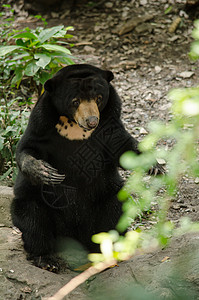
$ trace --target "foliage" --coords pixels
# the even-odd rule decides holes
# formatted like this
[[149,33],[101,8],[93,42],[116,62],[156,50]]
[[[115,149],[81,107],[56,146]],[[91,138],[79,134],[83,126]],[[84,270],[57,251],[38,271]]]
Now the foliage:
[[41,85],[63,66],[62,64],[72,64],[71,53],[69,49],[58,44],[68,45],[68,43],[60,40],[72,37],[67,32],[68,30],[72,30],[72,27],[63,28],[65,26],[61,25],[45,29],[42,27],[38,27],[34,30],[27,27],[22,30],[13,30],[13,34],[8,36],[8,43],[0,47],[0,56],[4,58],[1,68],[5,70],[4,73],[7,73],[11,85],[15,85],[18,87],[22,79],[26,76],[30,79],[31,84],[35,86],[38,90]]
[[[93,262],[114,258],[122,260],[133,254],[137,248],[147,249],[151,249],[159,245],[165,246],[171,236],[193,231],[199,230],[199,223],[193,223],[186,218],[181,219],[179,228],[175,229],[173,223],[166,218],[170,202],[176,193],[178,180],[184,174],[189,174],[190,176],[199,177],[199,167],[198,160],[197,143],[199,127],[199,88],[189,88],[171,91],[169,95],[173,102],[173,112],[174,116],[172,122],[166,125],[161,122],[154,122],[149,125],[150,133],[140,144],[140,149],[144,153],[138,156],[134,153],[130,152],[125,153],[121,158],[121,165],[124,167],[134,171],[123,188],[118,195],[119,199],[124,202],[123,207],[124,212],[118,224],[117,229],[122,232],[144,211],[150,208],[152,202],[157,202],[159,207],[157,218],[158,222],[156,226],[149,230],[144,232],[139,229],[127,232],[124,237],[119,235],[117,231],[111,231],[107,233],[101,233],[93,236],[93,241],[100,244],[102,253],[100,254],[90,254],[90,258]],[[166,161],[168,170],[164,176],[151,177],[149,181],[146,175],[147,170],[155,161],[156,156]],[[167,151],[162,147],[155,151],[154,147],[158,141],[167,137],[172,138],[176,142],[171,150]],[[137,194],[139,201],[135,201],[131,194]]]
[[192,37],[196,40],[192,43],[191,47],[191,50],[189,54],[190,58],[194,60],[197,60],[199,57],[199,20],[196,20],[194,23],[195,27],[193,31],[192,32]]
[[[25,130],[27,123],[29,115],[29,111],[27,109],[23,109],[19,110],[18,105],[14,105],[20,100],[20,97],[9,101],[7,101],[6,96],[1,99],[0,114],[0,121],[1,125],[0,132],[0,160],[2,164],[6,166],[6,171],[3,176],[0,176],[1,180],[7,177],[7,176],[11,176],[14,181],[16,174],[16,163],[14,158],[14,154],[16,149],[16,145],[21,136]],[[2,168],[3,170],[3,165]]]
[[[73,64],[71,53],[67,46],[74,46],[65,41],[73,36],[67,33],[72,27],[66,28],[62,25],[49,28],[44,28],[47,24],[46,20],[39,15],[34,16],[43,22],[43,26],[32,29],[28,27],[21,30],[14,29],[14,9],[9,5],[2,5],[3,10],[0,14],[2,21],[0,32],[0,94],[1,107],[0,108],[0,121],[1,125],[0,132],[0,174],[4,174],[0,178],[1,180],[9,176],[14,180],[16,173],[16,164],[14,158],[17,143],[23,133],[28,122],[29,110],[30,109],[26,108],[30,101],[29,98],[35,90],[40,95],[42,88],[42,84],[61,68],[63,64]],[[28,85],[28,97],[24,96],[24,90]],[[17,90],[21,83],[21,92]]]
[[[144,211],[150,209],[152,202],[157,202],[159,209],[156,216],[157,224],[151,229],[143,231],[139,228],[128,232],[124,236],[120,236],[117,231],[111,231],[107,233],[101,233],[93,236],[93,242],[100,244],[102,253],[89,255],[90,261],[97,262],[114,258],[118,260],[126,259],[135,252],[137,248],[146,249],[152,249],[158,246],[164,246],[168,243],[171,236],[199,230],[199,223],[193,223],[187,218],[181,218],[179,227],[175,228],[173,223],[167,220],[167,212],[170,206],[170,202],[176,194],[178,182],[182,175],[187,175],[199,178],[198,149],[199,115],[199,87],[193,88],[175,89],[168,94],[172,102],[172,108],[173,120],[168,124],[159,121],[150,123],[149,128],[150,134],[144,138],[140,145],[140,149],[143,153],[139,156],[132,152],[125,153],[120,159],[121,165],[125,168],[132,170],[132,173],[125,186],[120,191],[118,195],[119,200],[123,202],[123,214],[118,224],[117,229],[122,232]],[[167,168],[167,173],[163,176],[151,177],[150,180],[147,175],[147,171],[156,161],[156,157],[166,162]],[[196,28],[193,32],[193,35],[196,40],[191,47],[191,57],[199,59],[199,21],[195,22]],[[173,140],[173,146],[171,150],[167,152],[161,144],[161,140],[167,139]],[[138,201],[131,195],[136,194]],[[160,145],[158,151],[156,148],[157,144]]]
[[9,10],[9,17],[6,17],[6,13],[5,11],[1,11],[0,13],[0,17],[2,18],[5,17],[4,21],[1,24],[0,29],[0,33],[1,39],[3,42],[3,44],[5,40],[7,36],[7,35],[10,31],[11,26],[12,28],[12,23],[14,20],[14,9],[12,9],[10,5],[6,4],[8,5],[3,4],[5,5],[2,5],[2,9],[3,8],[6,10],[10,9]]
[[[6,14],[3,10],[0,15],[5,17],[9,12],[10,18],[4,19],[0,30],[1,35],[0,58],[1,56],[0,68],[1,80],[7,85],[18,88],[22,79],[28,78],[30,88],[36,89],[40,95],[42,84],[61,68],[65,64],[73,64],[71,53],[68,47],[74,46],[65,40],[72,37],[73,35],[66,33],[74,28],[70,26],[66,28],[62,25],[49,28],[45,28],[42,26],[32,29],[28,27],[19,30],[13,29],[14,11],[9,4],[2,6],[7,9]],[[46,20],[37,14],[36,18],[41,20],[45,27],[47,24]]]

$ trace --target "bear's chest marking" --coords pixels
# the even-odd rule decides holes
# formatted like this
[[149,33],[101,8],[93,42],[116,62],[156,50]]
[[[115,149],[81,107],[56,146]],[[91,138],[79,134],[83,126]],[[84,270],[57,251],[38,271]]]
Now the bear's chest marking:
[[88,139],[91,135],[94,130],[95,129],[88,131],[83,128],[82,129],[79,125],[72,121],[69,121],[67,117],[63,116],[61,116],[59,120],[59,123],[55,126],[57,130],[58,133],[62,136],[70,140],[81,140]]

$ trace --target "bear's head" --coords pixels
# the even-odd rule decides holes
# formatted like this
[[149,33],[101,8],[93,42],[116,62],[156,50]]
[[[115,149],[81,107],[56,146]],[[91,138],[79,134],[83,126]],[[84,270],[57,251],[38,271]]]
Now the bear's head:
[[65,67],[56,73],[56,75],[45,83],[44,87],[46,91],[50,96],[50,98],[55,108],[60,116],[65,116],[68,120],[76,123],[80,127],[86,130],[86,131],[91,130],[97,127],[100,119],[100,114],[106,105],[109,97],[109,83],[113,78],[113,72],[102,70],[96,67],[86,64],[77,64]]

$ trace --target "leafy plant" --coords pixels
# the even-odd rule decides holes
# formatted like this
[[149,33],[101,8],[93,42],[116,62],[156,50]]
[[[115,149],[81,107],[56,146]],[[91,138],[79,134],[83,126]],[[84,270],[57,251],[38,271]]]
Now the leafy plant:
[[[139,228],[128,232],[124,236],[120,236],[117,231],[111,231],[107,233],[101,233],[93,236],[93,242],[100,244],[102,253],[89,255],[90,260],[94,262],[104,261],[113,259],[120,260],[127,259],[130,255],[134,254],[137,248],[146,249],[152,249],[160,245],[165,246],[169,241],[170,237],[188,232],[199,231],[199,223],[193,223],[187,218],[182,218],[177,229],[172,222],[167,220],[167,214],[171,200],[175,197],[179,180],[184,175],[188,175],[196,178],[199,177],[198,141],[199,123],[199,87],[193,88],[175,89],[168,94],[172,102],[172,108],[173,120],[168,124],[159,121],[150,123],[149,128],[150,134],[144,138],[140,145],[140,149],[143,154],[137,155],[132,152],[125,153],[120,159],[121,164],[124,168],[132,170],[132,174],[123,188],[119,192],[118,197],[123,203],[123,214],[118,224],[117,229],[122,232],[144,211],[150,208],[152,202],[157,202],[159,207],[156,218],[157,222],[155,226],[148,230],[143,231]],[[148,178],[147,171],[156,161],[156,157],[166,162],[167,168],[167,172],[164,176],[160,176]],[[191,55],[194,59],[199,58],[199,21],[197,21],[193,35],[196,40],[191,47]],[[166,138],[173,139],[174,145],[170,151],[165,150],[164,146],[159,146],[158,150],[155,148],[160,141]],[[137,195],[137,201],[131,194]]]
[[15,152],[17,143],[24,131],[27,125],[29,114],[29,109],[23,109],[19,110],[18,105],[18,101],[22,99],[20,97],[9,101],[7,101],[6,97],[1,99],[0,114],[0,121],[1,125],[0,130],[0,163],[2,170],[0,170],[1,174],[3,171],[4,175],[0,176],[0,180],[4,179],[8,176],[14,180],[16,176],[16,163],[14,157]]
[[72,37],[66,32],[73,29],[70,27],[65,28],[63,25],[45,29],[44,29],[43,27],[39,27],[34,30],[32,30],[28,27],[23,30],[19,30],[15,32],[16,34],[12,35],[8,40],[9,43],[14,41],[16,45],[6,45],[0,47],[0,55],[6,60],[5,63],[13,73],[10,80],[12,85],[16,85],[18,87],[22,79],[26,76],[30,79],[31,84],[35,86],[40,93],[41,85],[63,66],[61,64],[72,64],[71,53],[69,49],[58,44],[68,45],[68,43],[64,41],[59,41],[60,38],[64,39]]
[[[1,101],[0,114],[0,121],[1,125],[0,132],[0,174],[4,174],[0,178],[2,179],[8,176],[14,179],[16,171],[16,164],[14,158],[17,143],[24,131],[28,121],[29,111],[27,107],[28,102],[27,98],[31,97],[32,93],[36,90],[40,95],[42,88],[42,84],[48,79],[64,65],[73,63],[71,53],[68,47],[74,46],[65,41],[73,36],[67,33],[73,27],[56,26],[51,28],[38,27],[35,29],[26,28],[22,30],[17,30],[13,29],[14,19],[14,9],[9,5],[2,5],[3,9],[0,15],[2,18],[2,25],[0,29],[0,59],[0,97]],[[35,17],[43,22],[43,26],[47,25],[46,20],[39,15]],[[17,90],[20,84],[21,90]],[[28,85],[28,92],[25,90]]]
[[[10,27],[11,29],[14,19],[14,11],[9,4],[6,4],[2,5],[2,7],[5,11],[1,11],[0,13],[0,17],[3,18],[4,18],[2,24],[1,22],[0,33],[1,39],[3,42],[4,43],[8,33],[10,32]],[[6,11],[10,10],[9,11],[9,17],[7,16]]]

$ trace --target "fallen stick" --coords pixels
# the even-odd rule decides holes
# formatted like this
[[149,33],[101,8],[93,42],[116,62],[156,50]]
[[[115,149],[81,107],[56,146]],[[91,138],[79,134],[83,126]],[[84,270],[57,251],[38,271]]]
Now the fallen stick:
[[131,31],[138,25],[141,23],[143,23],[150,20],[154,18],[154,15],[144,15],[140,17],[133,17],[133,18],[129,20],[125,23],[118,29],[115,32],[121,36],[122,35],[127,33]]
[[72,279],[56,293],[52,297],[43,299],[44,300],[61,300],[72,291],[77,287],[83,283],[92,276],[103,271],[108,268],[116,264],[116,260],[113,259],[106,262],[102,262],[97,264],[97,265],[89,267],[89,268],[82,273]]

